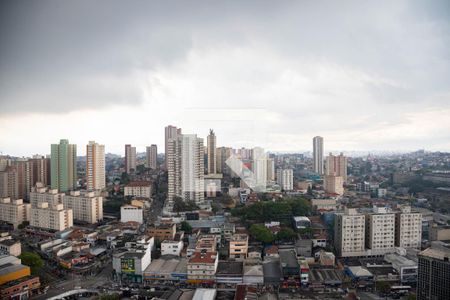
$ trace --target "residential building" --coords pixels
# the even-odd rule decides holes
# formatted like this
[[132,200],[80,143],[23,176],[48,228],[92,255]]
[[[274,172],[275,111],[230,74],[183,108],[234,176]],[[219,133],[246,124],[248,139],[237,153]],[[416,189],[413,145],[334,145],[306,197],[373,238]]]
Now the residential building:
[[175,126],[170,125],[166,127],[165,128],[165,160],[166,170],[168,170],[168,158],[169,144],[169,140],[173,140],[177,139],[178,136],[182,134],[182,129]]
[[31,213],[30,224],[32,226],[50,230],[61,231],[69,228],[73,226],[73,211],[70,209],[64,209],[63,204],[58,204],[50,207],[48,203],[44,202],[39,204],[31,209]]
[[430,240],[431,241],[441,241],[450,240],[450,225],[445,225],[437,226],[439,225],[435,225],[431,227],[429,232]]
[[152,169],[157,169],[157,145],[155,144],[150,145],[152,146],[147,146],[146,149],[146,167]]
[[156,241],[173,240],[175,236],[176,232],[176,224],[161,224],[149,228],[147,232],[149,236],[150,236],[154,237]]
[[13,225],[15,229],[21,224],[25,221],[30,221],[30,209],[31,205],[23,203],[22,199],[11,200],[10,198],[0,198],[0,221],[4,221]]
[[30,190],[34,186],[39,182],[44,186],[50,185],[51,181],[50,168],[51,170],[51,159],[43,156],[36,155],[32,158],[28,160],[29,168],[28,166],[29,172],[29,184]]
[[344,194],[344,188],[343,186],[344,180],[342,176],[330,175],[328,175],[328,174],[324,176],[324,188],[325,192],[329,194],[342,195]]
[[120,210],[121,214],[121,221],[122,223],[131,222],[136,222],[142,224],[143,222],[143,208],[141,207],[130,205],[123,205]]
[[105,179],[106,181],[105,168],[105,149],[104,145],[100,145],[94,141],[90,141],[86,148],[86,173],[87,189],[88,191],[97,190],[103,190],[106,186]]
[[324,169],[323,160],[324,162],[323,153],[323,138],[319,136],[317,136],[313,138],[313,159],[314,163],[313,168],[315,173],[322,175],[324,174]]
[[69,195],[62,197],[62,202],[65,209],[71,209],[73,212],[73,219],[77,220],[77,221],[86,223],[93,224],[97,223],[103,220],[103,198],[92,191],[82,191],[84,192],[76,191],[71,191]]
[[267,155],[264,149],[260,147],[256,147],[252,149],[252,153],[253,173],[254,185],[253,190],[258,191],[265,192],[267,185]]
[[53,206],[64,202],[61,200],[65,197],[65,193],[59,193],[57,189],[49,189],[41,184],[42,183],[38,183],[31,189],[30,196],[30,201],[31,207],[37,207],[39,203],[43,203],[45,202],[49,204],[49,206]]
[[243,260],[247,258],[248,250],[248,235],[246,234],[234,234],[231,238],[229,244],[229,257],[232,259],[239,260]]
[[274,182],[276,178],[275,175],[275,162],[274,158],[269,157],[268,159],[267,157],[267,180],[273,182]]
[[281,189],[285,191],[289,191],[293,190],[293,170],[291,169],[277,169],[277,184],[280,185]]
[[136,147],[132,147],[130,144],[126,144],[125,147],[125,172],[129,174],[133,171],[137,170],[136,169]]
[[10,237],[9,239],[2,239],[0,242],[0,255],[5,255],[19,256],[21,253],[21,245],[20,241],[15,240]]
[[326,157],[325,173],[326,175],[330,175],[342,177],[344,183],[348,182],[347,181],[347,157],[343,155],[343,153],[342,152],[339,156],[335,156],[331,152],[327,158]]
[[335,214],[334,235],[334,240],[335,246],[338,256],[342,257],[351,256],[358,256],[365,253],[365,215],[358,213],[356,209],[352,208],[346,208],[344,212]]
[[131,196],[141,198],[151,198],[152,188],[152,183],[148,181],[130,181],[124,188],[124,196]]
[[190,258],[187,264],[187,273],[188,283],[198,284],[199,283],[214,283],[215,277],[217,270],[219,261],[217,252],[209,252],[204,251],[200,252],[195,252]]
[[395,246],[405,248],[413,248],[420,249],[421,245],[422,235],[422,214],[418,212],[412,212],[410,206],[401,207],[401,211],[395,214]]
[[214,131],[210,128],[210,132],[207,138],[207,170],[208,174],[216,174],[217,172],[217,166],[216,168],[217,160],[216,141],[216,137]]
[[231,175],[231,171],[229,167],[226,162],[228,158],[230,158],[232,154],[232,148],[228,147],[220,147],[216,149],[216,163],[217,173]]
[[69,141],[66,139],[61,139],[59,144],[51,144],[51,188],[56,189],[61,192],[67,192],[71,190],[75,190],[77,186],[77,172],[76,167],[77,153],[76,144],[69,144]]
[[167,160],[168,174],[168,198],[169,202],[172,201],[175,196],[180,197],[185,201],[195,201],[197,204],[203,202],[204,198],[204,152],[203,139],[199,138],[195,135],[191,134],[190,135],[184,134],[183,135],[179,135],[174,139],[169,139],[168,144]]
[[391,212],[385,207],[381,207],[373,206],[373,212],[366,215],[366,227],[365,231],[366,235],[366,242],[367,248],[371,249],[373,254],[374,253],[382,254],[390,252],[394,249],[395,239],[395,214]]
[[450,299],[450,248],[439,242],[433,242],[431,247],[419,253],[418,258],[418,267],[417,296],[417,300]]
[[220,236],[213,234],[206,234],[198,237],[197,240],[195,247],[195,252],[216,252],[218,241],[218,237]]
[[5,198],[17,199],[19,198],[19,194],[18,175],[17,168],[14,166],[6,166],[4,170],[5,171],[0,172],[0,197]]

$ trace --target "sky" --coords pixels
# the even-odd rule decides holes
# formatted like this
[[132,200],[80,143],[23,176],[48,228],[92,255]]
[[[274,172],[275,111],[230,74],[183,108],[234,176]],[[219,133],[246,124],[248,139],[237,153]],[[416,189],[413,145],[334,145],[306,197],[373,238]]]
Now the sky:
[[272,151],[312,151],[312,138],[317,135],[324,136],[325,150],[371,151],[450,150],[450,1],[305,1],[22,1],[6,0],[0,2],[0,153],[21,156],[50,153],[50,144],[65,138],[78,145],[78,153],[84,155],[87,142],[93,140],[106,145],[106,152],[124,154],[124,144],[136,145],[138,152],[143,152],[146,145],[157,144],[160,152],[164,151],[164,127],[171,124],[182,128],[184,133],[195,133],[205,139],[211,127],[216,133],[218,146],[247,147],[260,146]]

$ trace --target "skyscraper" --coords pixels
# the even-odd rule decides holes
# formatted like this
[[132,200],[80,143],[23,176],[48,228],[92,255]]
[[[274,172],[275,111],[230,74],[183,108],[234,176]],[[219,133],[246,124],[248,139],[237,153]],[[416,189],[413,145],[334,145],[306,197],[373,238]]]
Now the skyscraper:
[[314,170],[317,174],[322,175],[324,174],[323,157],[323,138],[319,136],[317,136],[313,138],[313,154],[314,166]]
[[125,172],[129,174],[133,169],[133,172],[136,168],[136,147],[132,147],[130,144],[126,144],[125,147]]
[[226,161],[231,155],[232,153],[232,148],[228,147],[220,147],[216,149],[216,153],[217,157],[216,164],[217,173],[226,174],[230,174],[230,168],[227,166]]
[[57,189],[61,192],[65,192],[76,189],[77,183],[76,160],[77,156],[76,151],[76,144],[69,144],[69,141],[66,139],[61,139],[59,144],[51,144],[51,189]]
[[215,174],[217,171],[217,158],[216,141],[216,137],[214,131],[210,128],[210,133],[207,138],[207,170],[208,174]]
[[170,139],[176,139],[178,135],[181,135],[182,133],[182,132],[181,128],[177,128],[176,126],[168,125],[169,126],[165,127],[165,161],[166,171],[168,168],[167,162],[168,152],[168,144]]
[[347,181],[347,157],[345,157],[342,152],[339,156],[335,156],[331,152],[328,157],[326,159],[326,163],[325,167],[326,175],[341,176],[345,184]]
[[157,167],[157,146],[156,144],[152,144],[151,146],[146,147],[146,164],[147,168],[156,169]]
[[105,188],[105,151],[104,145],[99,144],[94,141],[90,141],[86,148],[86,172],[87,186],[87,190],[91,191],[94,190],[101,190]]
[[417,300],[431,300],[450,299],[450,248],[441,242],[432,242],[431,247],[423,251],[418,254],[418,269],[417,292]]
[[204,152],[203,139],[199,138],[193,134],[182,134],[173,139],[169,139],[168,143],[167,156],[166,160],[168,168],[168,200],[172,201],[175,196],[181,197],[184,201],[191,201],[200,202],[204,200]]

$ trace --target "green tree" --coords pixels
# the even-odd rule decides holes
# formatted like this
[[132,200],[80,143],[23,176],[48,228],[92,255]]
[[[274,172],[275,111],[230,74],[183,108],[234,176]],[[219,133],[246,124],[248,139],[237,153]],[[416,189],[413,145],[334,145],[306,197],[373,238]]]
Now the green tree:
[[296,234],[293,229],[289,228],[282,228],[276,235],[276,239],[280,241],[286,241],[294,239],[296,236]]
[[23,221],[20,225],[19,223],[18,229],[23,229],[29,225],[29,221]]
[[24,265],[26,265],[30,267],[32,273],[35,274],[43,267],[44,263],[44,262],[41,257],[37,254],[32,252],[23,252],[19,257]]
[[259,224],[253,224],[250,228],[250,232],[251,236],[260,241],[264,243],[269,243],[273,242],[274,238],[274,237],[271,231],[263,225]]
[[188,233],[192,233],[192,227],[188,222],[184,221],[182,222],[181,223],[181,230],[184,231],[184,232],[190,234]]

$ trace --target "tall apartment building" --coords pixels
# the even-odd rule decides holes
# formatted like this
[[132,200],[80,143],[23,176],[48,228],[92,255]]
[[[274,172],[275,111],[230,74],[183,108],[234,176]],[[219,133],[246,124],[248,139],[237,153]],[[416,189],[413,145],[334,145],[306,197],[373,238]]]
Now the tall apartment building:
[[76,158],[77,159],[76,144],[69,144],[69,141],[66,139],[61,139],[59,144],[51,144],[51,189],[57,189],[61,192],[65,192],[76,189],[77,185]]
[[104,145],[100,145],[94,141],[89,141],[89,143],[86,147],[86,170],[87,190],[91,191],[96,190],[101,190],[106,187],[105,160],[105,149]]
[[167,155],[168,179],[168,200],[172,201],[175,196],[181,197],[183,200],[188,201],[202,202],[204,199],[204,152],[203,139],[199,138],[193,134],[183,134],[174,139],[169,139]]
[[146,147],[146,167],[152,169],[157,169],[157,146],[156,144],[152,144],[151,146]]
[[182,129],[175,126],[170,125],[166,127],[165,128],[165,161],[166,171],[168,168],[167,160],[168,156],[169,144],[169,140],[174,139],[175,139],[180,135],[182,134]]
[[345,157],[342,152],[339,156],[336,156],[331,153],[327,156],[326,160],[325,169],[325,173],[326,175],[330,175],[341,176],[345,184],[347,181],[347,157]]
[[374,206],[372,213],[366,215],[366,242],[367,248],[371,249],[372,253],[376,253],[383,254],[391,251],[394,249],[395,237],[395,214],[391,212],[385,207],[378,207]]
[[267,157],[267,180],[274,182],[276,178],[275,175],[275,162],[273,158],[269,157],[268,159]]
[[16,199],[28,199],[29,187],[30,189],[28,178],[28,167],[29,167],[27,159],[19,159],[15,161],[14,160],[13,165],[15,168],[17,175],[16,179],[17,189],[18,194]]
[[319,136],[317,136],[313,138],[313,152],[314,170],[317,174],[322,175],[324,174],[324,170],[323,159],[324,161],[323,154],[323,138]]
[[208,174],[216,174],[217,172],[217,156],[216,141],[216,137],[214,131],[210,128],[210,132],[207,138],[207,170]]
[[228,147],[220,147],[216,149],[217,161],[216,166],[217,170],[217,173],[226,174],[230,174],[230,169],[226,163],[227,159],[231,157],[232,153],[232,148]]
[[64,230],[73,226],[73,213],[71,209],[64,209],[62,204],[58,204],[54,206],[50,206],[45,202],[43,203],[39,203],[36,207],[31,209],[31,213],[30,224],[32,226],[51,230],[60,231]]
[[0,198],[0,220],[12,224],[16,228],[25,221],[30,221],[30,209],[31,205],[23,203],[22,199],[11,200],[10,198]]
[[62,201],[65,196],[65,194],[63,193],[59,193],[57,189],[47,189],[47,187],[43,186],[43,185],[39,183],[34,187],[33,187],[30,193],[30,203],[32,208],[36,207],[41,203],[45,203],[45,202],[49,204],[49,206],[54,206],[63,203]]
[[286,191],[290,191],[293,190],[293,170],[291,169],[277,169],[277,184],[280,185],[281,189]]
[[324,189],[326,193],[339,195],[343,195],[344,193],[344,188],[343,186],[344,180],[342,176],[328,175],[324,175]]
[[19,195],[18,178],[18,174],[17,170],[15,166],[13,166],[9,165],[5,167],[4,171],[0,172],[0,197],[6,198],[7,197],[13,199],[18,199]]
[[34,157],[28,160],[29,168],[29,185],[30,189],[35,186],[38,182],[42,183],[44,187],[45,186],[50,185],[51,180],[50,176],[51,176],[50,168],[51,162],[50,158],[47,158],[43,156],[35,155]]
[[136,147],[132,147],[130,144],[126,144],[125,147],[125,172],[129,174],[133,169],[133,171],[136,170]]
[[431,300],[450,299],[450,248],[439,242],[433,242],[430,248],[423,251],[418,254],[418,269],[417,292],[417,300]]
[[267,185],[267,155],[264,149],[260,147],[255,147],[252,151],[253,172],[254,176],[255,183],[254,189],[256,189],[256,191],[265,191],[265,189]]
[[73,219],[82,222],[93,224],[97,223],[103,219],[103,198],[96,195],[96,193],[92,191],[86,192],[75,191],[71,191],[69,195],[62,196],[62,201],[64,209],[68,210],[72,210],[73,214]]
[[334,239],[336,250],[339,256],[345,257],[348,256],[358,256],[365,252],[365,215],[358,213],[356,209],[352,209],[346,208],[344,213],[336,213],[334,229]]
[[401,211],[395,214],[395,246],[405,248],[413,248],[420,249],[421,245],[422,233],[422,214],[418,212],[412,212],[410,206],[401,207]]

